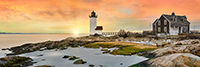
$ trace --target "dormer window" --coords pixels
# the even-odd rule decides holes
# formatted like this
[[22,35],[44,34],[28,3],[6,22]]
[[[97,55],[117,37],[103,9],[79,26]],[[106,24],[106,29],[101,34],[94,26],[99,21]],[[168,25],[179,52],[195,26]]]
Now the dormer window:
[[184,22],[185,19],[183,18],[180,20]]
[[175,17],[176,18],[174,15],[173,17],[171,17],[172,22],[173,21],[176,21]]
[[186,18],[184,15],[183,22],[187,22],[187,16]]
[[187,22],[187,19],[184,19],[184,22]]

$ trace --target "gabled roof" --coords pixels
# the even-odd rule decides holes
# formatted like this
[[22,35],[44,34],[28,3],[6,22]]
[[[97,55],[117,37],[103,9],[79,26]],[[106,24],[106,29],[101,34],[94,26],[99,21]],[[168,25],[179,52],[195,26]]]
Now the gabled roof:
[[101,26],[97,26],[95,30],[103,30],[103,27]]
[[[162,16],[166,17],[166,20],[167,18],[170,22],[174,23],[186,23],[190,24],[190,22],[186,20],[186,22],[185,22],[182,20],[183,18],[187,19],[186,16],[182,16],[174,15],[169,15],[163,14]],[[177,21],[175,22],[170,18],[173,18],[175,16],[177,19]]]
[[153,26],[158,20],[157,18],[153,23]]

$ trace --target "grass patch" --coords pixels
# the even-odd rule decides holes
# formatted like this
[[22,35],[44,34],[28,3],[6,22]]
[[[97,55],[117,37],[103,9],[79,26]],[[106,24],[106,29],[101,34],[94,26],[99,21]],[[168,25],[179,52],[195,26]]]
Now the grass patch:
[[98,47],[107,48],[114,48],[115,47],[120,49],[116,49],[111,52],[110,53],[110,54],[117,55],[130,55],[140,52],[144,52],[145,51],[157,49],[157,47],[147,45],[135,43],[125,42],[98,42],[96,43],[89,44],[84,46],[87,48],[100,48]]
[[23,64],[28,61],[32,59],[28,57],[26,57],[12,56],[13,57],[0,58],[0,60],[6,62],[5,64],[0,64],[0,67],[26,67],[20,64]]
[[100,48],[98,47],[107,48],[113,48],[119,46],[119,45],[110,44],[106,43],[94,43],[86,45],[83,47],[90,48]]
[[110,53],[110,54],[117,55],[130,55],[140,52],[148,51],[149,50],[153,50],[157,48],[145,48],[143,49],[137,48],[133,46],[126,46],[126,47],[118,49],[116,49],[111,52]]

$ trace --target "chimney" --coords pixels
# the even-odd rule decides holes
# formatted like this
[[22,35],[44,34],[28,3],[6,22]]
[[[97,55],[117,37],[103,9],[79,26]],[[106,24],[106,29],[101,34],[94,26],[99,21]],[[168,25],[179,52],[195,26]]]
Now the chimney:
[[172,12],[171,16],[172,14],[172,20],[175,21],[177,20],[174,12]]

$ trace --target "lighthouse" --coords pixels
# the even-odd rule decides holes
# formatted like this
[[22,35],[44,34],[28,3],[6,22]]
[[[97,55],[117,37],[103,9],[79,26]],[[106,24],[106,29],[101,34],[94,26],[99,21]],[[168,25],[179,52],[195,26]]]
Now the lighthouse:
[[101,26],[97,26],[97,20],[96,22],[97,17],[98,17],[94,11],[93,12],[92,10],[91,15],[89,15],[90,21],[90,35],[96,35],[94,34],[102,35],[102,33],[103,27]]

